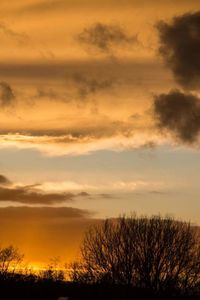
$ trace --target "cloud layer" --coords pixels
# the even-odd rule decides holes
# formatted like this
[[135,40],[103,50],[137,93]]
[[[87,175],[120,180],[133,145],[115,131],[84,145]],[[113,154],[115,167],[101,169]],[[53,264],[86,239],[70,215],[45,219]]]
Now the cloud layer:
[[72,194],[74,193],[64,191],[60,192],[53,192],[45,191],[42,189],[40,184],[26,185],[18,185],[13,183],[3,175],[0,175],[0,202],[10,202],[22,204],[33,205],[46,205],[59,204],[70,201],[74,200],[77,197],[85,197],[90,195],[83,192],[76,194]]
[[45,135],[39,136],[35,135],[33,136],[21,134],[10,134],[0,135],[1,142],[0,149],[35,149],[44,154],[51,156],[80,155],[84,155],[89,154],[96,151],[105,150],[110,150],[118,152],[125,150],[136,149],[146,149],[153,148],[157,145],[164,144],[164,139],[159,135],[161,134],[151,132],[151,130],[141,131],[132,134],[120,132],[117,134],[111,127],[110,131],[103,133],[103,127],[96,132],[96,136],[91,134],[88,135],[83,133],[83,136],[79,135],[79,136],[66,135],[58,136]]

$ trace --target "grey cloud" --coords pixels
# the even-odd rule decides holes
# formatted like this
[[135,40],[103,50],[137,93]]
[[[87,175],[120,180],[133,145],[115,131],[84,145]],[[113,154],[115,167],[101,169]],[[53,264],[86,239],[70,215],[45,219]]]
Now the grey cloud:
[[100,23],[96,23],[86,28],[80,33],[78,37],[78,41],[82,44],[88,47],[93,50],[106,54],[113,55],[114,48],[120,46],[125,46],[129,45],[129,46],[133,44],[138,43],[137,35],[133,36],[130,36],[121,26],[117,25],[112,25]]
[[15,98],[14,92],[13,91],[10,85],[6,82],[0,82],[0,106],[4,107],[9,106],[12,104]]
[[[13,184],[9,181],[9,179],[2,175],[0,175],[0,202],[4,201],[7,202],[7,201],[12,202],[32,205],[41,204],[46,205],[59,204],[67,201],[71,201],[80,196],[81,194],[76,194],[68,192],[56,193],[45,192],[40,189],[40,184],[27,185],[21,186],[17,186]],[[86,197],[87,195],[89,198],[89,194],[83,192],[82,191],[82,196]]]
[[13,187],[15,188],[0,187],[0,202],[3,201],[8,201],[27,204],[42,204],[47,205],[52,204],[61,203],[65,201],[69,201],[73,199],[75,195],[71,193],[43,193],[42,191],[34,189],[35,188],[25,187]]
[[200,58],[199,60],[200,52],[200,11],[193,13],[188,13],[174,18],[171,23],[167,23],[162,21],[157,24],[157,28],[159,33],[160,42],[160,46],[159,51],[163,58],[167,66],[172,70],[177,82],[185,88],[194,88],[199,89],[200,85]]
[[190,93],[184,93],[178,90],[173,90],[167,94],[162,94],[158,96],[155,96],[154,103],[154,112],[157,124],[160,129],[169,131],[171,133],[180,141],[191,144],[197,142],[198,136],[200,132],[200,99],[196,96]]

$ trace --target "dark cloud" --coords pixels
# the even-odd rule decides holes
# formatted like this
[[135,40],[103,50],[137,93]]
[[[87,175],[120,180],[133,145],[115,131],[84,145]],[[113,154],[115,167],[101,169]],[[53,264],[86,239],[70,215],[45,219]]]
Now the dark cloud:
[[86,76],[85,75],[76,73],[78,74],[74,74],[73,79],[74,82],[78,91],[78,94],[80,98],[85,98],[91,95],[93,95],[99,92],[103,91],[108,90],[114,87],[115,83],[115,82],[114,78],[103,79],[99,78],[94,78]]
[[162,21],[157,24],[157,28],[159,32],[160,42],[160,47],[159,51],[167,65],[173,72],[177,81],[185,88],[200,88],[200,12],[196,12],[194,13],[188,13],[181,16],[175,17],[171,23],[167,23]]
[[154,112],[158,127],[162,129],[166,130],[173,134],[179,140],[186,143],[194,143],[197,141],[200,130],[200,99],[196,96],[190,93],[186,94],[178,90],[173,90],[167,94],[162,94],[158,96],[155,96],[154,103]]
[[85,197],[89,197],[89,194],[85,192],[82,192],[78,194],[71,193],[69,192],[55,193],[45,192],[41,189],[41,185],[40,184],[36,184],[19,186],[12,184],[11,183],[8,178],[2,175],[0,175],[0,202],[6,201],[25,204],[35,205],[40,204],[46,205],[59,204],[67,201],[71,201],[80,196],[81,195]]
[[13,91],[10,85],[6,82],[0,82],[0,106],[4,107],[9,106],[12,104],[15,98],[14,92]]
[[0,202],[3,201],[8,201],[27,204],[42,204],[46,205],[60,203],[72,200],[75,196],[74,194],[70,193],[45,193],[39,190],[33,189],[35,188],[29,187],[24,186],[22,187],[13,187],[15,188],[0,187]]
[[0,185],[7,185],[11,183],[11,181],[6,177],[5,176],[0,174]]
[[131,45],[137,43],[138,43],[137,35],[133,36],[130,36],[121,26],[117,25],[112,25],[100,23],[96,23],[86,28],[79,34],[78,39],[81,44],[86,45],[90,49],[95,50],[101,53],[110,54],[108,55],[113,55],[113,51],[115,47],[122,46]]

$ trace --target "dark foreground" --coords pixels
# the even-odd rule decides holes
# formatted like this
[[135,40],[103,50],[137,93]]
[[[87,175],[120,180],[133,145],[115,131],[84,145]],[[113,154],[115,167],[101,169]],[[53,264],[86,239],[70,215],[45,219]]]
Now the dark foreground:
[[46,280],[37,281],[31,277],[26,279],[25,281],[17,280],[6,280],[0,281],[0,299],[3,300],[56,300],[61,297],[65,297],[71,300],[107,300],[134,299],[178,299],[182,300],[189,299],[200,299],[197,294],[195,295],[181,295],[174,291],[165,292],[159,295],[156,295],[150,291],[140,289],[128,288],[123,286],[99,285],[86,285],[60,281],[61,282],[54,282]]

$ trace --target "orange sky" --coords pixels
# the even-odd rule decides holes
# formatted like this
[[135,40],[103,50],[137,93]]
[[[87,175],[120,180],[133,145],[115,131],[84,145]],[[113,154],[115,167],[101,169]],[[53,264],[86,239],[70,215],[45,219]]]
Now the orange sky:
[[[199,142],[194,146],[187,143],[180,143],[169,130],[163,133],[156,125],[153,107],[155,96],[176,89],[183,89],[158,53],[159,43],[158,31],[155,26],[160,21],[171,22],[174,16],[179,16],[187,12],[191,13],[199,10],[200,0],[117,0],[9,0],[0,0],[0,36],[1,40],[0,53],[0,148],[0,215],[0,245],[15,243],[25,254],[26,261],[35,264],[47,263],[50,258],[60,255],[62,262],[69,261],[76,257],[85,229],[99,219],[135,211],[140,214],[169,214],[195,222],[200,223],[199,184]],[[200,92],[192,90],[197,98]]]

